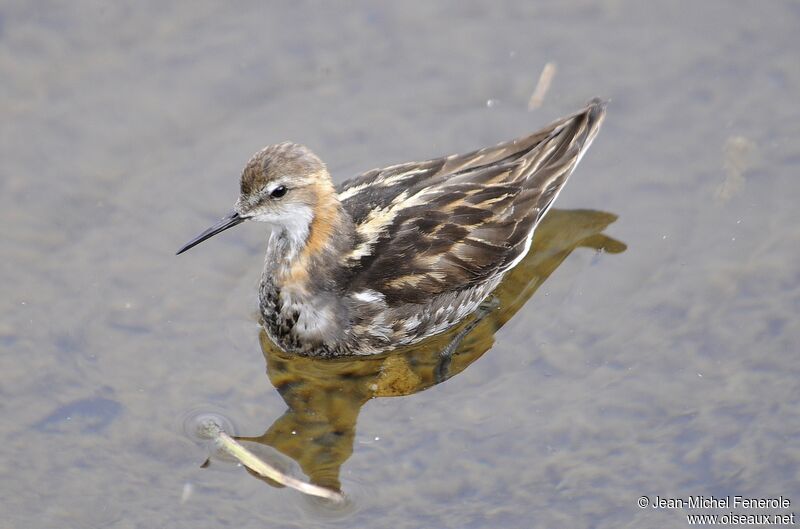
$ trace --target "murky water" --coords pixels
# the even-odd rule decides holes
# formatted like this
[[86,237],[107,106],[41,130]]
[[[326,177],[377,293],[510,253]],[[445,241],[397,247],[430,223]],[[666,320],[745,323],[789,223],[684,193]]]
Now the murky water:
[[[0,518],[10,527],[629,527],[687,527],[686,510],[640,509],[639,496],[787,496],[793,507],[758,511],[778,514],[800,509],[800,325],[800,216],[797,205],[800,158],[800,9],[795,2],[607,2],[414,3],[379,6],[182,4],[141,3],[126,8],[92,2],[0,4],[0,247],[4,297],[0,305]],[[465,336],[451,362],[443,363],[434,347],[362,362],[324,362],[287,358],[260,337],[255,300],[264,237],[260,226],[245,226],[178,258],[172,254],[186,239],[227,211],[236,197],[238,173],[250,154],[265,144],[290,139],[308,144],[327,162],[337,182],[372,167],[466,150],[518,136],[574,110],[595,94],[612,100],[604,127],[537,236],[534,252],[502,287],[500,307]],[[200,469],[208,454],[185,431],[186,418],[199,411],[224,415],[251,449],[294,473],[348,493],[349,503],[338,510],[261,481],[231,463],[215,460]],[[543,107],[529,113],[525,106],[547,61],[559,65]]]

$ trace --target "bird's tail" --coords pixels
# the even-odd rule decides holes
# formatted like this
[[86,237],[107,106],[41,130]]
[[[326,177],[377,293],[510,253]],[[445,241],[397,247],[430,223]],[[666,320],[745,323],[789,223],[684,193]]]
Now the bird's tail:
[[595,97],[582,110],[553,122],[543,130],[546,134],[522,156],[516,169],[516,179],[525,181],[525,192],[534,202],[531,206],[539,210],[539,219],[546,213],[596,136],[604,119],[607,102]]

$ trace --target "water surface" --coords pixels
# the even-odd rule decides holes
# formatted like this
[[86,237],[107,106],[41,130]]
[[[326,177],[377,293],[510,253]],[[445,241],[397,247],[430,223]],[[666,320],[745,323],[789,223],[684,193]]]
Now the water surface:
[[[626,527],[686,527],[685,512],[638,508],[638,497],[708,495],[786,496],[800,506],[799,403],[800,215],[797,210],[800,120],[799,10],[795,2],[606,2],[462,2],[288,6],[142,3],[122,8],[84,0],[67,4],[7,3],[0,6],[0,249],[4,294],[0,307],[0,498],[0,517],[13,527]],[[282,372],[260,339],[255,300],[265,234],[259,226],[241,226],[176,259],[173,253],[184,241],[227,211],[235,200],[239,170],[257,148],[287,139],[306,143],[326,161],[337,182],[372,167],[463,151],[522,135],[578,108],[593,95],[612,99],[603,129],[557,202],[563,213],[591,210],[609,220],[580,237],[580,222],[549,222],[561,235],[538,247],[567,249],[554,266],[532,269],[543,281],[496,334],[476,328],[452,376],[437,385],[433,368],[409,355],[365,375],[362,393],[343,390],[334,430],[348,437],[312,454],[312,443],[249,442],[293,469],[337,481],[352,500],[341,512],[269,485],[222,461],[200,468],[207,454],[184,433],[183,420],[197,410],[217,411],[231,420],[242,437],[261,438],[295,420],[290,398],[273,387],[278,375],[304,376],[312,396],[339,388],[336,372],[290,361]],[[549,60],[559,68],[540,110],[525,109],[540,72]],[[627,246],[625,252],[597,251],[599,233]]]

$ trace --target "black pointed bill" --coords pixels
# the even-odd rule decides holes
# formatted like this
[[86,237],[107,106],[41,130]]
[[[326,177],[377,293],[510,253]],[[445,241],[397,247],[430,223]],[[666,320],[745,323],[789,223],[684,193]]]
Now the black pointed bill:
[[235,212],[231,212],[230,214],[224,217],[217,223],[206,230],[177,251],[176,255],[179,255],[206,240],[220,233],[245,221],[246,219],[239,216],[239,214]]

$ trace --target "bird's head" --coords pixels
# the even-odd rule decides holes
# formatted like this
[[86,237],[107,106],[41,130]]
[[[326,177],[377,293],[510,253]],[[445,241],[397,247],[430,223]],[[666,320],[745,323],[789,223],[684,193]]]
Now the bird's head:
[[322,161],[307,147],[297,144],[286,142],[264,148],[252,157],[243,170],[240,181],[240,194],[232,212],[182,247],[177,253],[181,253],[217,234],[247,220],[254,220],[268,223],[285,235],[294,245],[301,245],[305,243],[313,222],[317,219],[324,221],[336,194],[329,175]]

